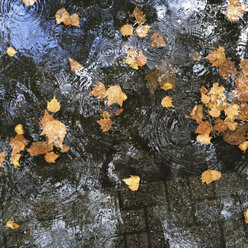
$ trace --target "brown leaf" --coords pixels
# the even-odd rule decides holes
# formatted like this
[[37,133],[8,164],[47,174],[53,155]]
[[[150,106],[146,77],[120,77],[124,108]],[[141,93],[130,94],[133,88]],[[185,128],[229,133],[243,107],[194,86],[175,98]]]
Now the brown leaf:
[[6,223],[6,227],[8,227],[12,229],[16,229],[20,227],[20,226],[13,221],[7,221]]
[[140,10],[139,10],[137,6],[136,6],[133,12],[133,14],[136,20],[139,25],[143,24],[146,20],[145,14]]
[[56,120],[45,110],[44,114],[40,122],[41,126],[41,129],[43,129],[47,122]]
[[53,152],[50,152],[46,154],[45,157],[46,162],[51,163],[56,163],[56,161],[55,161],[59,156]]
[[6,154],[6,152],[2,152],[1,154],[0,152],[0,169],[3,165],[3,164]]
[[106,89],[103,83],[102,82],[98,82],[93,88],[91,92],[89,93],[97,97],[98,98],[102,99],[104,98],[106,93]]
[[128,179],[124,179],[121,181],[123,181],[129,186],[127,187],[133,191],[137,191],[139,187],[140,179],[140,177],[139,176],[131,175],[130,176]]
[[136,28],[136,34],[140,37],[142,38],[147,36],[150,28],[152,27],[150,26],[141,26],[143,25],[139,26]]
[[229,20],[229,21],[233,22],[239,21],[239,19],[247,10],[247,8],[243,5],[241,4],[239,0],[229,0],[227,8],[227,13],[226,15]]
[[201,122],[197,128],[195,132],[196,133],[203,135],[209,135],[211,131],[211,127],[209,123],[210,122],[208,122],[204,121],[206,122]]
[[246,103],[241,103],[240,108],[240,112],[238,118],[239,119],[243,121],[248,121],[248,104]]
[[98,120],[97,119],[97,123],[102,127],[100,128],[104,131],[102,132],[106,132],[111,128],[112,122],[109,118],[106,119],[105,117],[104,119]]
[[219,132],[220,133],[224,132],[224,130],[225,132],[227,128],[227,124],[221,119],[216,119],[214,123],[215,123],[213,128],[214,130]]
[[202,184],[207,183],[205,184],[210,184],[211,182],[216,181],[220,179],[222,175],[221,172],[220,172],[216,170],[213,170],[209,169],[205,171],[204,171],[201,176]]
[[226,118],[224,121],[227,126],[229,130],[233,131],[236,130],[237,126],[238,128],[238,123],[234,121],[229,118]]
[[24,130],[22,125],[20,124],[18,124],[15,128],[15,133],[16,131],[17,135],[21,135],[24,134]]
[[191,115],[187,115],[184,117],[194,120],[196,120],[197,123],[201,123],[203,118],[203,106],[201,105],[195,105],[190,114]]
[[70,16],[71,25],[73,26],[80,27],[79,20],[80,22],[79,16],[75,13]]
[[238,72],[234,66],[234,62],[231,61],[226,59],[219,67],[219,74],[222,78],[227,80],[231,77],[232,77],[237,74],[238,74]]
[[172,101],[171,97],[167,96],[163,98],[161,102],[161,105],[166,108],[174,107],[172,103]]
[[239,105],[237,104],[232,103],[230,104],[229,104],[226,106],[224,110],[227,117],[228,118],[231,120],[234,120],[238,115],[240,111],[239,109]]
[[119,85],[115,85],[117,86],[110,86],[107,90],[105,94],[105,95],[108,99],[108,106],[113,105],[111,104],[118,103],[122,108],[123,103],[127,98],[126,94],[124,93]]
[[54,96],[52,100],[49,102],[47,102],[47,109],[51,112],[55,113],[59,111],[60,109],[60,104],[57,100],[55,96]]
[[238,147],[241,151],[246,152],[246,151],[248,148],[248,141],[246,141],[242,142],[242,143],[238,145]]
[[209,145],[211,142],[211,137],[208,135],[201,135],[201,134],[197,136],[197,142],[201,143],[202,144]]
[[228,130],[224,133],[223,138],[226,142],[232,145],[238,145],[243,142],[246,141],[247,138],[248,124],[247,122],[246,124],[242,126],[238,126],[238,128],[234,131],[232,131]]
[[216,106],[214,106],[209,112],[210,115],[215,118],[219,117],[221,112],[220,113],[220,109]]
[[35,0],[23,0],[23,3],[29,6],[31,6],[37,1]]
[[124,36],[134,36],[133,32],[133,28],[134,29],[132,25],[128,24],[126,24],[122,26],[120,30],[121,34]]
[[24,151],[25,147],[28,143],[25,139],[23,135],[16,135],[15,138],[10,137],[10,144],[13,151],[13,153],[21,153],[19,152]]
[[46,142],[38,141],[37,142],[33,142],[30,148],[26,150],[30,153],[30,156],[35,156],[48,153],[50,150],[50,148]]
[[201,93],[201,100],[206,106],[210,101],[210,97],[208,96],[203,93]]
[[237,87],[233,90],[232,94],[232,98],[235,100],[242,102],[248,102],[248,81],[246,76],[242,73],[236,78],[236,85]]
[[64,8],[59,9],[56,13],[55,18],[56,16],[56,24],[64,23],[66,25],[70,25],[71,23],[70,16],[66,9]]
[[147,59],[143,54],[141,50],[138,54],[136,49],[129,49],[127,55],[127,59],[126,57],[125,63],[128,64],[134,69],[138,70],[140,65],[140,67],[146,64],[147,60]]
[[114,114],[117,116],[119,115],[123,112],[123,108],[118,109]]
[[246,76],[248,73],[248,59],[243,59],[242,61],[241,59],[240,66],[241,70],[242,68],[242,73]]
[[142,51],[141,50],[136,58],[136,62],[139,67],[140,67],[144,66],[147,62],[147,58],[144,56]]
[[62,145],[62,150],[61,148],[60,152],[64,153],[68,151],[69,151],[70,147],[66,145]]
[[15,55],[17,52],[13,47],[9,47],[7,50],[7,54],[11,57]]
[[110,118],[112,116],[108,113],[110,112],[104,111],[102,114],[103,118]]
[[224,47],[220,46],[217,50],[214,50],[211,54],[207,56],[207,59],[211,62],[213,66],[219,67],[226,59],[225,51]]
[[247,209],[244,215],[245,219],[245,223],[248,224],[248,211]]
[[158,32],[155,32],[150,38],[151,42],[151,46],[157,48],[166,47],[166,43],[164,39],[162,34]]
[[69,61],[72,72],[77,72],[84,68],[82,65],[75,60],[69,57]]

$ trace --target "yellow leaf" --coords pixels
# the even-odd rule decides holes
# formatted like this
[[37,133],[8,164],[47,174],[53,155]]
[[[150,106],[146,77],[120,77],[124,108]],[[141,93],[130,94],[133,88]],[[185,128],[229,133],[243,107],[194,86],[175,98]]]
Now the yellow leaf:
[[37,1],[35,0],[23,0],[23,3],[27,5],[31,6]]
[[157,48],[166,47],[166,43],[164,39],[162,34],[158,32],[156,32],[151,36],[150,41],[151,39],[151,46]]
[[248,224],[248,211],[247,209],[244,215],[245,219],[245,223]]
[[44,114],[40,122],[41,126],[41,130],[42,129],[45,127],[46,123],[50,121],[54,121],[55,119],[45,110]]
[[148,32],[151,27],[149,26],[139,26],[136,28],[136,32],[138,36],[142,38],[147,36],[148,34]]
[[30,153],[30,156],[35,156],[48,153],[50,149],[50,148],[46,142],[38,141],[37,142],[33,142],[30,148],[26,150]]
[[79,20],[80,20],[79,17],[76,13],[72,14],[70,17],[71,25],[73,26],[80,27]]
[[239,105],[237,104],[231,103],[233,104],[228,104],[226,108],[225,106],[224,112],[225,110],[225,113],[230,120],[234,120],[237,115],[238,115],[240,111],[239,110]]
[[115,85],[117,86],[110,86],[107,90],[105,94],[105,95],[108,99],[108,106],[113,105],[111,104],[118,103],[122,108],[123,103],[127,98],[126,94],[124,93],[119,85]]
[[209,103],[210,99],[211,98],[203,93],[201,93],[201,101],[206,105]]
[[1,154],[0,152],[0,169],[3,165],[3,164],[6,154],[6,152],[2,152]]
[[10,160],[11,164],[13,164],[16,169],[18,166],[20,166],[19,159],[20,161],[21,155],[22,154],[17,153],[13,153],[12,151],[11,159]]
[[242,143],[238,145],[238,147],[241,151],[246,152],[246,151],[248,148],[248,141],[246,141],[242,142]]
[[16,131],[17,135],[21,135],[24,134],[24,130],[22,125],[20,124],[18,124],[15,128],[15,133]]
[[126,24],[122,26],[120,30],[120,31],[123,36],[133,36],[133,31],[134,27],[133,29],[132,25],[128,24]]
[[56,163],[56,161],[55,161],[59,156],[53,152],[50,152],[46,154],[45,157],[46,162],[51,163]]
[[161,88],[162,89],[166,91],[173,88],[175,86],[171,83],[167,82],[165,82]]
[[204,183],[209,184],[212,182],[220,179],[222,175],[221,172],[220,172],[216,170],[207,169],[209,170],[204,171],[201,176],[202,184]]
[[161,105],[166,108],[174,107],[172,103],[172,101],[171,97],[167,96],[163,98],[161,102]]
[[75,60],[69,57],[69,61],[72,72],[76,72],[79,71],[84,68],[82,65]]
[[59,9],[56,13],[55,18],[56,16],[56,24],[60,24],[62,22],[66,25],[70,25],[71,23],[70,16],[66,9],[64,8]]
[[129,49],[127,55],[127,59],[126,57],[125,63],[128,64],[134,69],[138,70],[140,65],[140,67],[146,64],[147,60],[148,59],[144,56],[142,51],[141,50],[138,54],[136,49]]
[[105,119],[97,120],[97,123],[102,127],[100,128],[104,131],[102,132],[106,132],[111,128],[112,122],[109,118],[103,118]]
[[211,131],[211,127],[209,123],[210,122],[208,122],[204,121],[206,122],[201,122],[197,128],[195,132],[196,133],[203,135],[209,136],[207,135],[209,135]]
[[13,56],[18,52],[12,47],[9,47],[7,50],[7,54],[12,57]]
[[248,10],[245,6],[241,4],[239,0],[229,0],[227,8],[227,17],[231,22],[235,21],[239,21],[239,17],[243,15],[242,14]]
[[213,66],[219,67],[226,59],[225,51],[224,47],[220,46],[219,47],[219,48],[215,50],[209,55],[208,54],[207,59],[211,62]]
[[12,229],[16,229],[20,227],[20,226],[13,221],[7,221],[6,223],[6,227],[8,227]]
[[112,116],[108,113],[110,112],[104,111],[102,114],[103,118],[110,118]]
[[102,82],[98,82],[93,88],[91,92],[89,93],[97,97],[98,98],[102,99],[104,98],[106,93],[106,89],[103,83]]
[[51,101],[47,103],[47,109],[51,112],[55,113],[59,111],[60,109],[60,104],[57,100],[55,96],[54,96],[52,100]]
[[201,134],[197,136],[197,142],[198,142],[202,144],[208,145],[212,142],[209,141],[211,141],[211,137],[210,136],[205,134],[203,135],[202,136]]
[[209,113],[211,116],[217,118],[215,117],[219,117],[220,113],[221,113],[219,108],[216,106],[214,106],[209,112]]
[[64,153],[68,151],[69,151],[70,147],[66,145],[63,145],[61,150],[59,151],[63,153]]
[[203,116],[203,106],[201,105],[195,105],[190,114],[185,116],[187,118],[194,120],[196,120],[197,124],[198,123],[202,122]]
[[139,25],[143,24],[146,20],[145,14],[140,10],[139,10],[137,6],[136,6],[133,12],[133,14],[136,20]]
[[131,175],[130,176],[128,179],[124,179],[121,181],[123,181],[129,186],[127,187],[133,191],[137,191],[139,187],[140,179],[140,177],[139,176]]

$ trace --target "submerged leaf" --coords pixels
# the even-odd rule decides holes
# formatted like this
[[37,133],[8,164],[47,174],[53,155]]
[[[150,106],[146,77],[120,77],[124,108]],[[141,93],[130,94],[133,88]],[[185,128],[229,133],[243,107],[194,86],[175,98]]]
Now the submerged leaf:
[[130,176],[128,179],[124,179],[121,181],[123,181],[129,186],[127,187],[133,191],[137,191],[139,187],[140,179],[140,177],[139,176],[131,175]]
[[234,66],[234,62],[231,61],[227,59],[219,66],[219,74],[222,78],[227,80],[231,77],[232,77],[237,74],[238,74],[238,72]]
[[51,112],[55,113],[59,111],[60,109],[60,104],[57,100],[55,96],[54,96],[52,100],[49,102],[47,102],[47,109]]
[[248,123],[244,124],[246,125],[240,126],[234,131],[230,131],[228,130],[224,133],[223,138],[226,142],[232,145],[238,145],[245,141],[246,141],[247,137],[248,127]]
[[84,68],[80,63],[73,59],[69,57],[69,61],[72,72],[77,72]]
[[222,175],[221,172],[220,172],[216,170],[213,170],[209,169],[205,171],[204,171],[201,176],[202,184],[207,183],[205,184],[210,184],[211,182],[216,181],[220,179]]
[[128,64],[134,69],[138,70],[140,65],[140,67],[141,67],[146,64],[147,60],[148,59],[144,56],[142,51],[141,50],[138,54],[136,49],[129,49],[127,53],[127,57],[125,61],[126,64]]
[[166,44],[162,34],[158,32],[156,32],[151,36],[150,41],[151,39],[151,46],[157,48],[166,47]]
[[52,147],[47,144],[46,142],[38,141],[37,142],[33,142],[30,148],[26,150],[30,153],[31,156],[35,156],[48,153],[51,149]]

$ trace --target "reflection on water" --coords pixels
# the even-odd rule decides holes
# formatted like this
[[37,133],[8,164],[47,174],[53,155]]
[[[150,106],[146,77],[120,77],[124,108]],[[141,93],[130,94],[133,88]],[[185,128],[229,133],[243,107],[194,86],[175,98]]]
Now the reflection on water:
[[[64,1],[64,7],[71,13],[77,13],[80,18],[80,28],[55,24],[55,13],[61,6],[60,1],[38,0],[31,8],[16,0],[0,0],[0,119],[0,140],[2,147],[9,150],[5,165],[1,170],[1,204],[7,212],[3,219],[18,217],[19,213],[28,223],[27,230],[31,235],[26,237],[27,246],[32,243],[40,247],[59,247],[59,243],[66,247],[77,247],[78,242],[85,243],[86,247],[90,239],[94,239],[95,244],[104,244],[97,247],[113,247],[118,224],[115,219],[121,214],[114,210],[118,204],[114,202],[115,197],[101,192],[101,188],[119,185],[122,179],[130,174],[139,174],[144,182],[161,180],[171,176],[177,177],[192,174],[198,175],[209,166],[223,171],[234,170],[247,174],[247,154],[243,154],[236,148],[217,138],[211,145],[205,146],[195,142],[195,123],[183,117],[190,113],[193,106],[200,102],[199,90],[202,84],[220,82],[230,91],[234,87],[234,82],[222,82],[217,72],[205,58],[211,47],[224,46],[228,56],[238,65],[239,61],[247,56],[247,16],[237,24],[228,22],[225,15],[226,4],[210,4],[206,1],[190,0],[177,1],[154,0],[146,1],[142,0]],[[25,153],[21,160],[21,167],[15,170],[9,162],[10,151],[8,147],[9,137],[14,136],[14,126],[21,122],[26,131],[25,136],[30,142],[38,140],[40,133],[39,122],[47,103],[54,95],[61,101],[61,111],[56,115],[67,127],[68,132],[65,142],[71,149],[67,154],[63,154],[55,165],[47,165],[41,157],[30,157]],[[99,80],[107,86],[119,84],[128,97],[121,115],[115,117],[110,131],[104,134],[96,123],[103,111],[116,112],[115,106],[107,107],[106,102],[98,100],[88,93]],[[160,90],[151,92],[144,76],[171,58],[175,65],[176,71],[176,90],[170,92],[175,109],[162,109],[160,102],[165,93]],[[136,5],[144,11],[151,29],[150,34],[161,31],[166,41],[167,47],[159,49],[151,47],[149,36],[142,39],[138,37],[123,38],[119,31],[120,27],[132,18],[130,14]],[[147,65],[136,72],[123,62],[129,48],[136,48],[143,51],[148,60]],[[72,57],[86,68],[79,73],[71,73],[67,57]],[[19,53],[11,58],[6,55],[6,49],[12,45]],[[43,202],[53,214],[46,216],[45,211],[39,204]],[[199,54],[199,59],[193,61],[192,54]],[[105,237],[107,233],[112,233],[111,240]],[[81,220],[74,220],[74,215],[81,216]],[[73,210],[66,209],[68,201]],[[44,226],[39,222],[40,218],[45,222]],[[72,216],[65,216],[72,211]]]

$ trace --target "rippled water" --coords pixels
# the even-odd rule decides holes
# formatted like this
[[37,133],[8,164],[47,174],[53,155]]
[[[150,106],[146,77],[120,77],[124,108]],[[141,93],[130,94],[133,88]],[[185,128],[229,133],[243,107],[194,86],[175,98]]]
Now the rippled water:
[[[109,222],[108,228],[115,230],[116,223],[108,219],[102,219],[98,207],[109,197],[100,193],[99,189],[121,184],[121,179],[131,174],[141,175],[142,182],[156,181],[171,176],[199,175],[203,170],[209,167],[224,171],[233,170],[248,174],[247,153],[243,154],[238,148],[227,144],[220,138],[215,139],[209,147],[197,143],[194,132],[196,124],[185,117],[200,100],[200,88],[202,84],[220,81],[230,92],[234,87],[234,82],[225,82],[219,78],[218,73],[205,58],[213,47],[224,46],[228,57],[238,65],[240,60],[247,57],[247,42],[248,30],[246,13],[240,23],[231,23],[225,18],[226,3],[220,4],[221,1],[175,0],[116,0],[64,1],[64,7],[71,13],[77,13],[80,18],[80,28],[55,24],[55,13],[61,6],[60,1],[38,0],[31,8],[16,0],[0,0],[0,7],[0,129],[0,143],[3,150],[7,149],[8,153],[5,165],[1,171],[1,203],[6,209],[11,198],[19,200],[14,204],[23,204],[23,214],[38,207],[34,204],[50,196],[51,203],[56,202],[55,210],[67,202],[74,202],[74,196],[79,194],[89,202],[83,203],[87,207],[85,214],[90,214],[92,218],[100,218],[95,226],[87,226],[85,230],[79,230],[80,224],[71,223],[71,227],[66,229],[63,216],[47,226],[36,226],[32,232],[33,242],[41,247],[58,247],[57,242],[63,242],[64,247],[72,247],[76,239],[87,241],[85,237],[80,236],[82,231],[86,233],[102,232],[101,242],[111,242],[104,240],[104,222]],[[40,129],[39,122],[47,103],[54,94],[61,103],[61,111],[55,116],[66,125],[68,133],[64,142],[70,146],[70,151],[60,157],[55,165],[47,165],[42,157],[30,157],[26,152],[21,160],[21,167],[14,170],[9,161],[10,154],[9,137],[14,137],[14,127],[21,122],[26,130],[25,136],[30,142],[39,140]],[[99,80],[107,86],[119,84],[128,97],[122,114],[113,118],[113,125],[109,132],[103,133],[96,122],[103,111],[116,112],[115,106],[107,107],[106,102],[101,102],[88,93]],[[131,13],[136,5],[146,13],[147,24],[152,26],[151,32],[162,32],[168,47],[159,49],[151,48],[149,37],[141,38],[135,37],[123,38],[118,29],[130,19],[127,13]],[[173,98],[174,108],[164,109],[160,105],[161,99],[168,94],[159,90],[152,92],[146,82],[144,76],[165,62],[172,59],[176,70],[176,90],[168,93]],[[139,48],[149,60],[147,64],[136,72],[123,62],[129,48]],[[86,68],[77,74],[71,72],[67,57],[72,57]],[[19,53],[14,57],[8,57],[5,50],[12,45]],[[198,61],[192,61],[193,52],[198,52],[200,56]],[[38,209],[34,214],[41,218]],[[80,203],[75,202],[75,212]],[[111,218],[120,213],[110,213]],[[98,198],[98,204],[94,203],[94,198]],[[100,247],[112,247],[106,244]],[[30,199],[26,203],[24,198]]]

